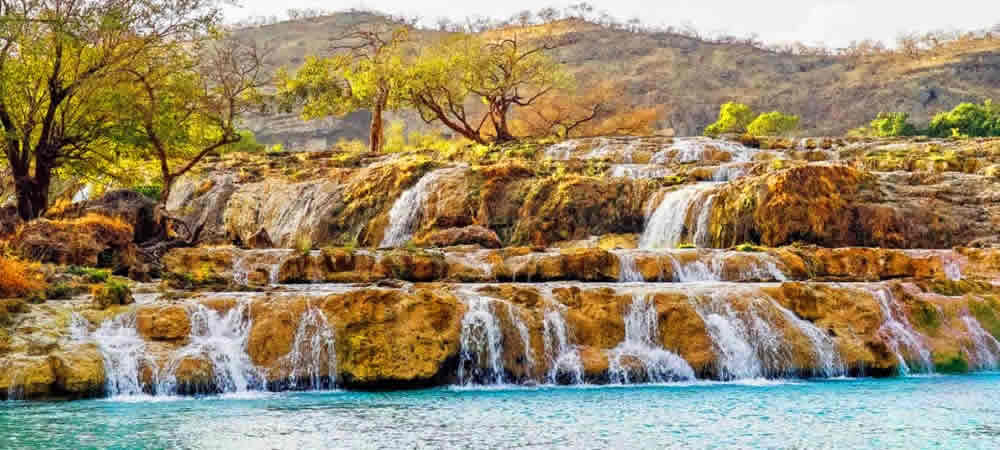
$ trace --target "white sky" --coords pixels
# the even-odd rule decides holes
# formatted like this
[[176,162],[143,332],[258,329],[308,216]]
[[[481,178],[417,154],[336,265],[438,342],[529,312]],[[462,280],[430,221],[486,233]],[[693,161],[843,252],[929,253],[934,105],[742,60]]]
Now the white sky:
[[[865,38],[879,39],[891,44],[900,32],[912,31],[984,29],[1000,23],[1000,0],[948,0],[943,2],[927,0],[594,0],[589,3],[622,19],[638,17],[646,24],[680,25],[688,22],[702,32],[723,32],[739,35],[757,34],[767,42],[800,41],[838,46]],[[571,2],[566,1],[510,0],[497,1],[427,0],[414,1],[392,0],[236,0],[243,6],[226,8],[227,22],[253,16],[283,16],[287,8],[317,8],[328,10],[363,8],[433,20],[438,17],[457,19],[471,16],[508,17],[523,9],[537,10],[544,6],[553,5],[560,9]]]

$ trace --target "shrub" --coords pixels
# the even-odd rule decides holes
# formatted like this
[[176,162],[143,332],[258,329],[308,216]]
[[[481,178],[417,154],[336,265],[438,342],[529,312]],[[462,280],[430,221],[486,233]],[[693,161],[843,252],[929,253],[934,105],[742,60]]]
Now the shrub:
[[881,112],[869,125],[869,127],[864,134],[880,137],[889,137],[912,136],[917,134],[916,127],[908,122],[909,117],[907,113],[899,112]]
[[987,100],[981,105],[966,103],[960,104],[950,111],[937,114],[931,120],[927,134],[934,137],[985,137],[1000,136],[1000,106],[995,106],[991,100]]
[[44,290],[46,286],[43,276],[36,270],[37,265],[24,262],[23,260],[0,256],[0,297],[24,297],[37,292]]
[[127,283],[112,279],[101,285],[95,286],[92,291],[94,305],[101,309],[105,309],[110,306],[115,305],[127,305],[134,302],[131,290]]
[[110,270],[76,266],[71,266],[67,269],[67,273],[85,277],[86,280],[91,283],[104,283],[109,279],[111,274]]
[[743,133],[754,119],[754,113],[750,107],[744,104],[732,102],[727,102],[721,106],[717,121],[706,128],[704,132],[705,135],[714,137],[728,133]]
[[786,134],[796,129],[800,120],[798,116],[785,114],[774,110],[773,112],[762,114],[752,121],[746,128],[747,134],[754,136],[778,136]]

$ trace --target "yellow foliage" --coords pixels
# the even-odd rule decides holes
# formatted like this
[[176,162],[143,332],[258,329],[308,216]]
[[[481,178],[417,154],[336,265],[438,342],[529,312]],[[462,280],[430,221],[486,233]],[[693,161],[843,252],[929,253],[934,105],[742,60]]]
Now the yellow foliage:
[[38,269],[39,267],[37,263],[29,263],[22,260],[3,256],[0,256],[0,297],[22,297],[45,289],[46,284],[43,276]]

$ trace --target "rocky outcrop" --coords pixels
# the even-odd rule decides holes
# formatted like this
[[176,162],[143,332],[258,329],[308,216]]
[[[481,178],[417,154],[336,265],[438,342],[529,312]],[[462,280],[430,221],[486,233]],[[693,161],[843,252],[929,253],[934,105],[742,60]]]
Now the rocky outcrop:
[[891,174],[877,175],[844,165],[805,165],[741,180],[725,186],[716,191],[709,218],[712,246],[726,247],[746,242],[777,246],[800,242],[830,247],[861,246],[900,248],[946,248],[965,244],[977,238],[997,234],[993,224],[997,223],[991,212],[994,194],[989,190],[983,191],[984,181],[980,176],[966,175]]

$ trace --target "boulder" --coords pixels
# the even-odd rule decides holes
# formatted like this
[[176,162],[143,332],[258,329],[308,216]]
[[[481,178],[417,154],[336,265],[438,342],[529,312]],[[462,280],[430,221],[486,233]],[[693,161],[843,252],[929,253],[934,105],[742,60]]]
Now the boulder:
[[191,329],[190,319],[186,308],[181,305],[166,305],[162,306],[150,305],[140,307],[136,313],[136,327],[138,332],[147,339],[156,340],[175,340],[184,339],[189,336]]
[[103,391],[105,383],[105,377],[103,357],[95,344],[81,344],[51,354],[50,359],[55,377],[55,386],[58,391],[76,396],[94,396],[99,394]]

